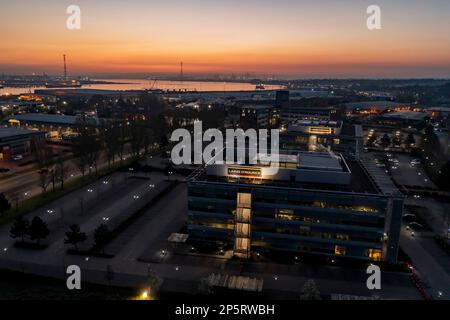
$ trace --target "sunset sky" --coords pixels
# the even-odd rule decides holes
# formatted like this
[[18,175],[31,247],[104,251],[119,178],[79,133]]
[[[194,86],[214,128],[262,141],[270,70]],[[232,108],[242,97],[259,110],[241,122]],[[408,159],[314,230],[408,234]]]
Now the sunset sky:
[[[70,75],[84,74],[93,76],[141,74],[178,73],[180,60],[184,62],[185,74],[239,74],[250,73],[290,78],[355,77],[450,77],[450,0],[316,0],[312,1],[300,0],[179,0],[95,0],[0,0],[0,73],[35,73],[62,74],[62,53],[67,54]],[[377,3],[382,9],[382,31],[369,31],[366,27],[366,7]],[[71,4],[80,5],[82,12],[82,29],[74,31],[66,29],[66,7]]]

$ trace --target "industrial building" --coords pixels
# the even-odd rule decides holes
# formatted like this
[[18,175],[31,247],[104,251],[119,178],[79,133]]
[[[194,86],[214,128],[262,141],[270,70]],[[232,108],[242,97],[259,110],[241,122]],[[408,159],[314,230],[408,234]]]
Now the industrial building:
[[0,130],[0,161],[10,161],[14,156],[18,155],[25,156],[30,154],[32,148],[32,144],[42,145],[45,141],[45,132],[39,131],[35,131],[25,130],[17,128],[1,127]]
[[47,137],[57,139],[74,135],[74,131],[76,127],[82,119],[87,123],[96,126],[100,124],[100,120],[95,117],[87,117],[83,118],[79,116],[64,115],[56,114],[32,113],[27,113],[25,114],[21,114],[9,116],[4,119],[9,125],[27,129],[45,131],[47,132]]
[[346,159],[341,155],[326,153],[299,152],[287,154],[280,152],[279,170],[275,173],[265,164],[247,165],[211,164],[191,175],[188,184],[188,226],[189,238],[192,243],[202,245],[208,244],[233,251],[234,255],[243,258],[250,258],[253,254],[278,253],[297,255],[309,255],[372,261],[396,263],[403,205],[403,197],[398,193],[384,194],[360,162]]

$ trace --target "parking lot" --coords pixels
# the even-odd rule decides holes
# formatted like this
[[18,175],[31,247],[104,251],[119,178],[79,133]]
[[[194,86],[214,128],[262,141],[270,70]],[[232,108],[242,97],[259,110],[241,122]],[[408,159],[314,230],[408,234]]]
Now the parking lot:
[[[379,152],[371,152],[370,157],[379,164],[380,168],[382,166],[390,171],[393,179],[397,185],[413,188],[427,188],[434,189],[436,188],[435,184],[431,181],[421,165],[413,166],[411,164],[411,160],[417,159],[407,154],[399,153],[395,153],[388,151],[383,153]],[[390,159],[396,159],[399,161],[386,161],[387,155],[391,155]]]

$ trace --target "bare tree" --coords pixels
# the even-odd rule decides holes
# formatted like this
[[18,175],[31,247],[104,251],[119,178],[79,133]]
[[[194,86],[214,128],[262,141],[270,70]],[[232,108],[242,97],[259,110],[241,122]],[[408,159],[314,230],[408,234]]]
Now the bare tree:
[[68,170],[69,168],[65,161],[63,156],[62,155],[58,155],[55,161],[55,169],[57,178],[60,184],[60,189],[63,190],[64,188],[64,183],[68,176]]
[[90,123],[87,118],[82,118],[78,120],[76,129],[78,134],[74,141],[73,148],[75,155],[76,153],[77,159],[76,164],[83,176],[84,176],[87,168],[88,168],[90,174],[94,165],[97,172],[97,162],[100,154],[101,146],[96,128],[96,124]]
[[109,168],[113,162],[114,164],[116,155],[118,155],[120,146],[120,134],[119,125],[116,121],[104,126],[101,132],[100,136],[108,163]]
[[40,146],[33,144],[32,151],[34,155],[38,165],[39,171],[39,184],[42,189],[42,193],[45,194],[50,183],[51,183],[52,179],[53,164],[52,161],[52,152],[50,148],[45,146]]

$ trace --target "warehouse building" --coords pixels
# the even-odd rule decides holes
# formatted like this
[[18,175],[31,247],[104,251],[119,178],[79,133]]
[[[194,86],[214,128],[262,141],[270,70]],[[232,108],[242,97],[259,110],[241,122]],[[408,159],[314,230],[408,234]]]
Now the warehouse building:
[[45,141],[45,132],[40,131],[22,130],[24,129],[5,127],[0,127],[0,161],[8,161],[12,160],[14,156],[25,156],[30,154],[32,149],[32,144],[42,145]]

